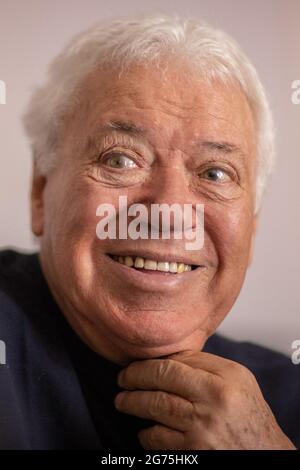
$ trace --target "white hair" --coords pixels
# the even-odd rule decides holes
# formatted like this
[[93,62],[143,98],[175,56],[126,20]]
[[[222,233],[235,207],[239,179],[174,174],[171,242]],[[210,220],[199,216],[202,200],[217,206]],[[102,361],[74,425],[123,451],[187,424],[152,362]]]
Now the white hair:
[[159,14],[128,19],[119,19],[107,22],[103,22],[76,36],[50,64],[46,84],[35,91],[23,119],[26,132],[30,139],[34,158],[40,171],[45,174],[53,167],[59,144],[58,133],[61,127],[63,117],[75,101],[75,90],[96,67],[108,65],[121,69],[135,62],[143,62],[149,64],[157,64],[162,56],[184,57],[193,66],[198,67],[201,78],[208,80],[217,79],[225,83],[233,82],[238,83],[246,97],[252,111],[257,133],[256,212],[259,208],[268,177],[272,170],[274,161],[274,130],[272,114],[261,82],[255,69],[238,45],[230,36],[194,18],[182,18],[177,15],[169,16]]

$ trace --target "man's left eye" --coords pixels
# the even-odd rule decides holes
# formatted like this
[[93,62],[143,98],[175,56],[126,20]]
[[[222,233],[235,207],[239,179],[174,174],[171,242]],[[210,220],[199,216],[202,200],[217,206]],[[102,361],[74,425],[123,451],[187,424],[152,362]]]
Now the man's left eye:
[[230,180],[230,177],[227,172],[219,168],[211,168],[206,170],[200,175],[203,177],[211,181],[216,182],[225,182]]
[[115,153],[116,154],[110,154],[110,156],[109,157],[105,159],[105,165],[115,168],[121,168],[119,169],[130,168],[136,168],[137,166],[133,159],[123,154],[119,154]]

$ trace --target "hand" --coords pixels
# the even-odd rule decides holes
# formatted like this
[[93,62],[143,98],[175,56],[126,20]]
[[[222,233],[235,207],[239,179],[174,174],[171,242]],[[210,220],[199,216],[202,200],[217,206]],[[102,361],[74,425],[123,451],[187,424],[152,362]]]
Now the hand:
[[138,433],[139,440],[144,449],[163,450],[244,449],[296,449],[292,443],[279,427],[271,410],[263,397],[254,375],[245,367],[235,362],[207,353],[188,350],[161,358],[135,361],[121,371],[118,377],[118,385],[127,390],[116,395],[115,406],[119,411],[140,417],[157,421],[157,425],[143,430]]

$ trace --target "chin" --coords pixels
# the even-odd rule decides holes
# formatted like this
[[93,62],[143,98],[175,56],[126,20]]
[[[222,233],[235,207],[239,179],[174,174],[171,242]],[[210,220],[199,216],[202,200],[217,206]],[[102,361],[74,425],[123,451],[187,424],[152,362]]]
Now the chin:
[[174,345],[188,341],[188,338],[195,335],[197,330],[199,330],[199,317],[193,321],[191,317],[188,322],[187,317],[178,312],[143,310],[144,311],[131,312],[121,316],[111,327],[114,331],[114,334],[127,343],[131,344],[133,348],[166,348],[171,350]]
[[154,359],[187,350],[192,350],[199,351],[201,350],[206,339],[205,335],[198,332],[197,333],[183,338],[172,338],[172,341],[162,336],[159,338],[145,338],[144,343],[134,344],[128,342],[122,345],[122,349],[126,356],[128,362],[137,359]]

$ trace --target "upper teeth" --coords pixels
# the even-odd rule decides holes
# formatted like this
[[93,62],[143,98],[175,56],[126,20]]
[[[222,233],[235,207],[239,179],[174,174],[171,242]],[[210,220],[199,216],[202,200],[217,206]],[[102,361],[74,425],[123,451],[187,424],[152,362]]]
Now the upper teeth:
[[150,270],[156,270],[166,272],[177,273],[181,273],[187,271],[191,271],[192,267],[190,265],[179,262],[157,261],[140,257],[124,256],[113,255],[114,260],[129,267],[133,267],[142,269],[142,268]]

